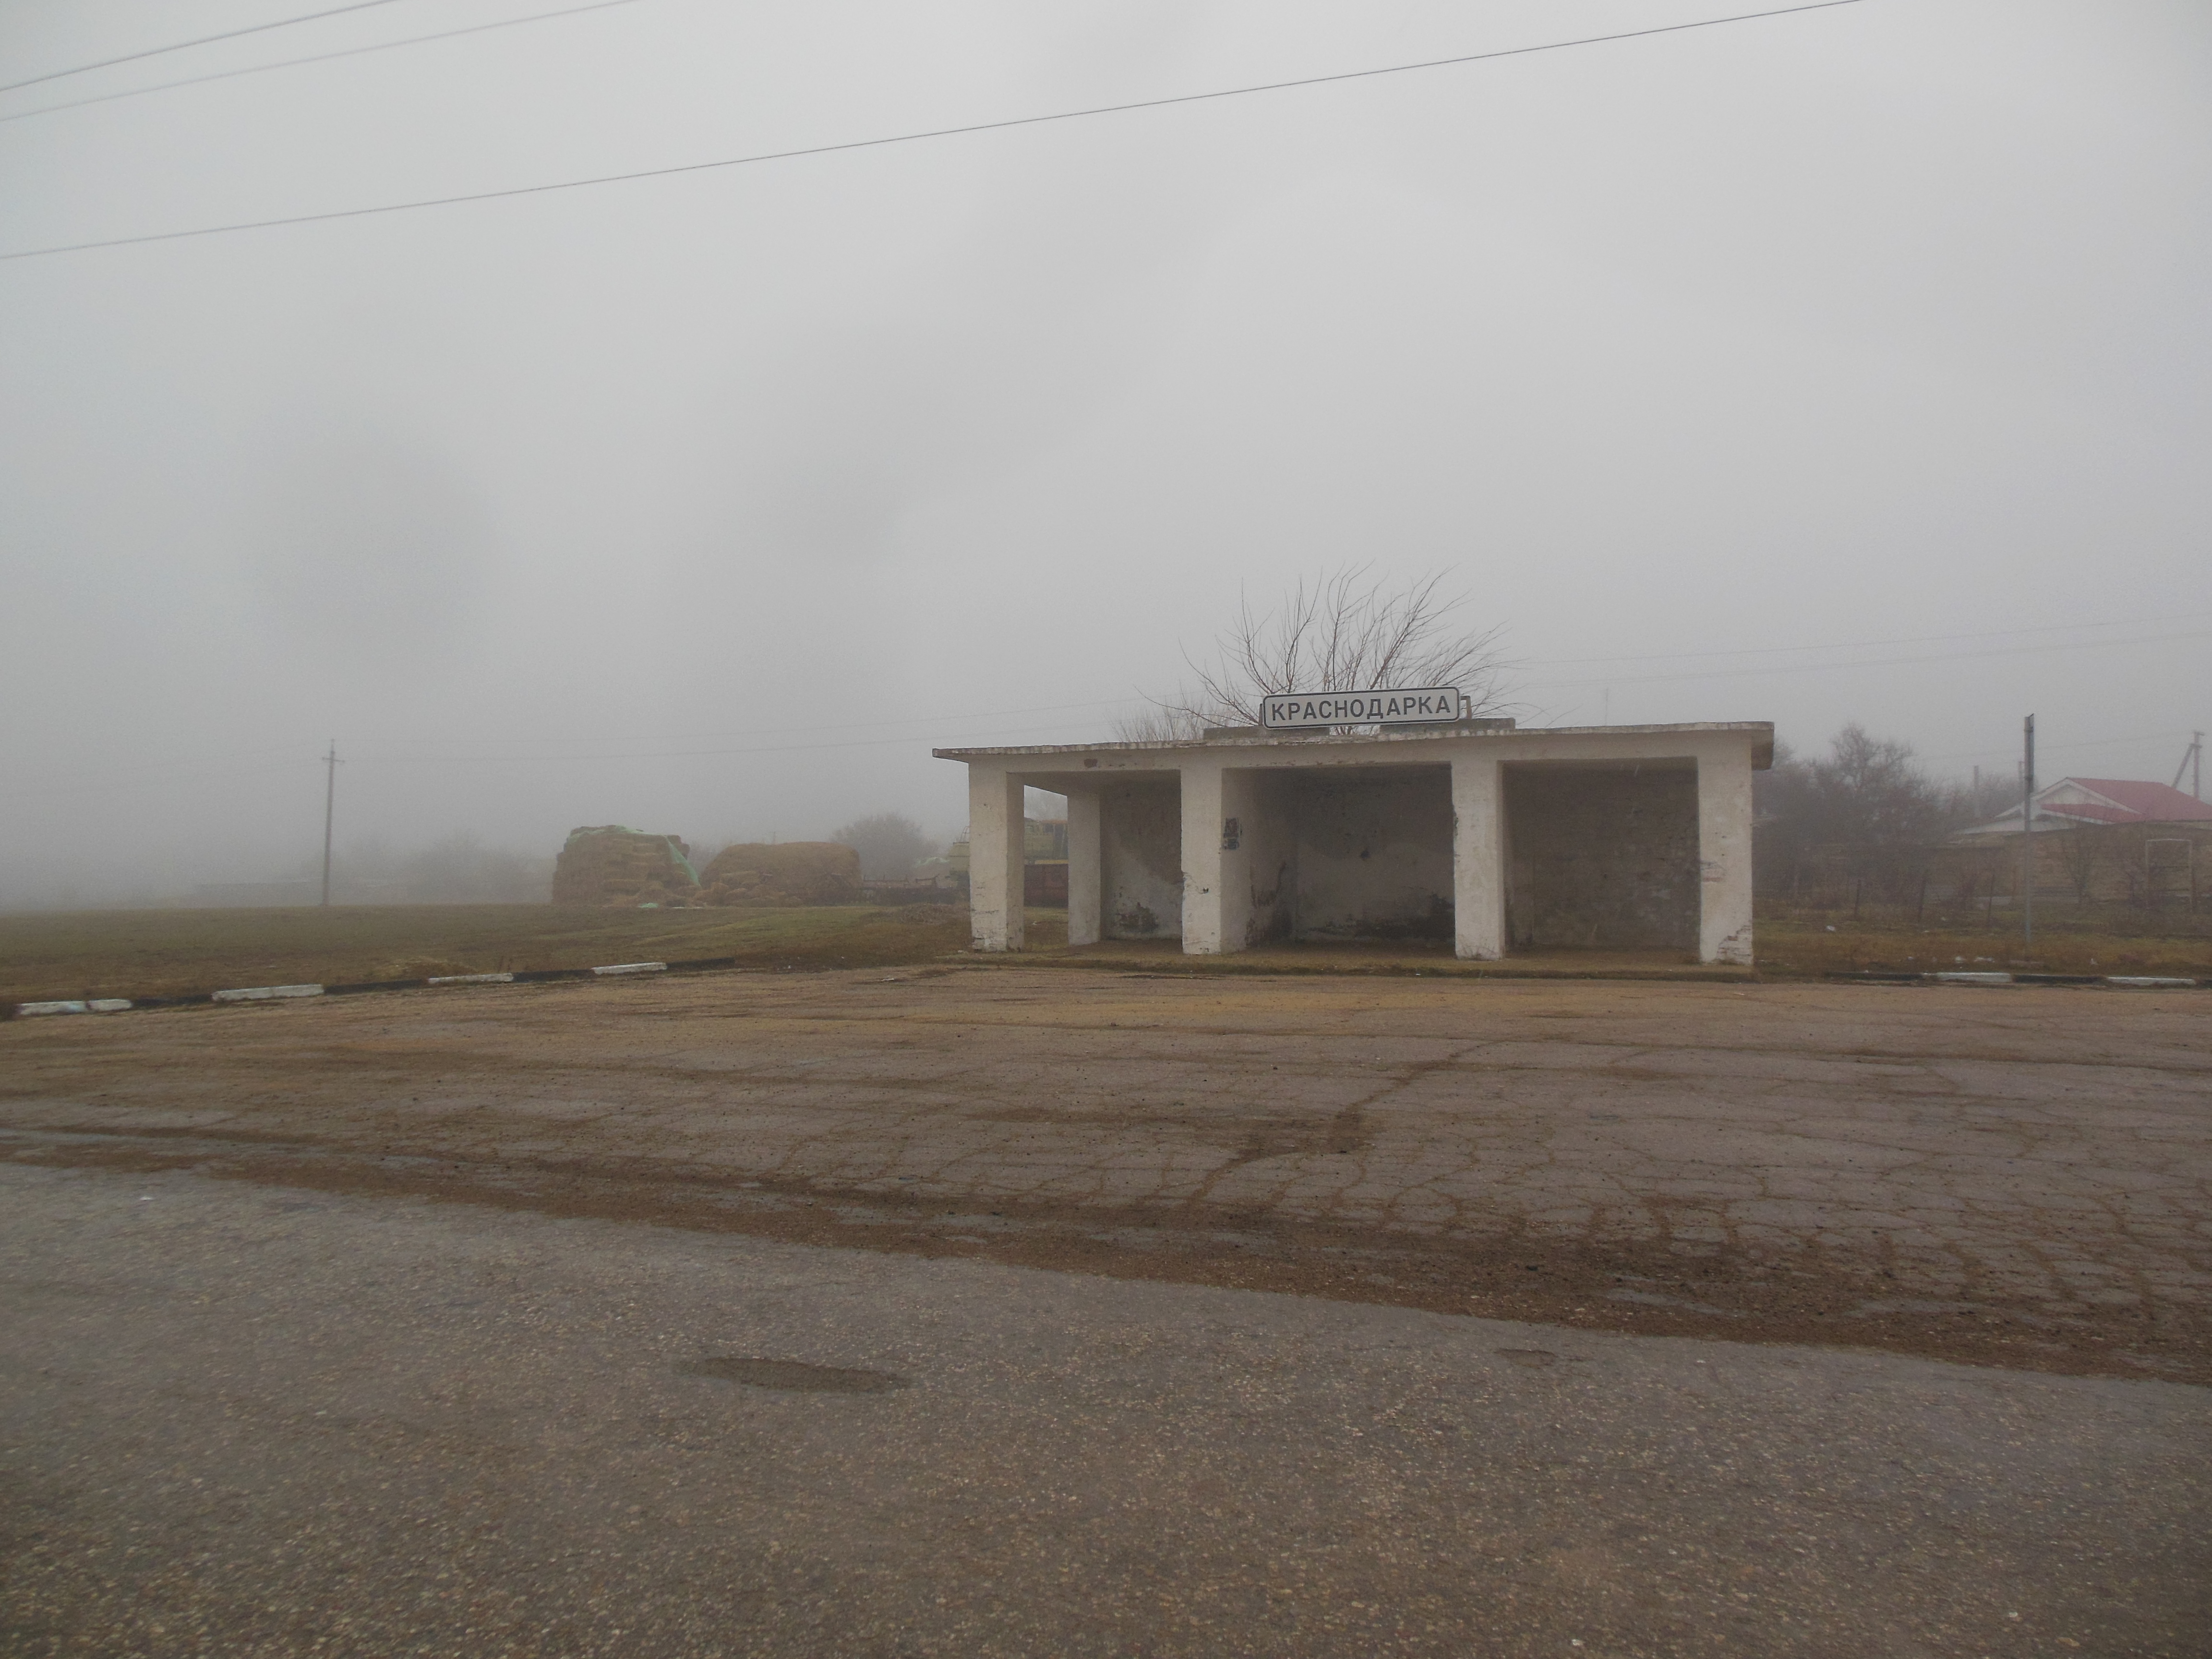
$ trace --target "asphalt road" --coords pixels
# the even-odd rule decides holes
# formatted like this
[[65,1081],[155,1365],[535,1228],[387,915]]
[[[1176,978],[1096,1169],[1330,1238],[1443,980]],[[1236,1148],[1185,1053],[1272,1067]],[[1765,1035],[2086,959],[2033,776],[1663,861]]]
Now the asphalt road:
[[463,990],[0,1024],[0,1157],[57,1166],[195,1169],[323,1190],[471,1198],[531,1209],[1298,1293],[1646,1333],[1849,1344],[2017,1367],[2212,1383],[2212,1004],[2204,993],[1271,977],[1197,979],[1050,969],[936,968]]
[[2212,1628],[2212,1529],[2205,1526],[2212,1392],[2182,1383],[1972,1368],[1895,1354],[1577,1330],[1310,1297],[1109,1278],[409,1198],[309,1191],[175,1171],[143,1173],[0,1166],[0,1648],[27,1655],[1313,1655],[2203,1656]]

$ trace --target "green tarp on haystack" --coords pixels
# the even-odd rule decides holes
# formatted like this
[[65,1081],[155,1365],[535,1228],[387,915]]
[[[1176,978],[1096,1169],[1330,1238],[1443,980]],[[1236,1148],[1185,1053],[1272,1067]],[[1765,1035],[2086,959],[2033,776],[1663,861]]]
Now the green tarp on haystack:
[[577,828],[570,832],[557,860],[552,881],[552,902],[556,905],[621,907],[690,905],[697,902],[699,879],[690,861],[688,844],[675,836],[647,834],[618,825]]

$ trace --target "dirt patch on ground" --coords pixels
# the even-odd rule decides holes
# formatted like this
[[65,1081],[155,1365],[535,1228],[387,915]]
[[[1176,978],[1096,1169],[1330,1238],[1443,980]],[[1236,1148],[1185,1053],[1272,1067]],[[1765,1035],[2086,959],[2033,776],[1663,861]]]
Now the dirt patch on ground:
[[33,1163],[197,1170],[256,1181],[437,1199],[1619,1329],[1869,1346],[2027,1368],[2212,1382],[2212,1046],[2196,994],[1370,980],[1164,980],[1080,971],[938,969],[400,994],[345,1002],[16,1024],[0,1030],[7,1154]]

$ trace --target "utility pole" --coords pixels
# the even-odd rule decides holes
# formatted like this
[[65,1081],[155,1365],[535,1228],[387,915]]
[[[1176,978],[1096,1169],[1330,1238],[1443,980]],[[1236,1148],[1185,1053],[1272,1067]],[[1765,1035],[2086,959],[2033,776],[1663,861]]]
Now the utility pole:
[[334,804],[335,768],[337,763],[333,737],[326,758],[326,785],[325,823],[323,854],[321,894],[321,905],[327,908],[331,902],[331,851]]
[[2033,946],[2033,899],[2036,872],[2033,843],[2033,806],[2035,792],[2035,717],[2031,713],[2024,720],[2023,817],[2023,945]]
[[2203,800],[2201,764],[2204,733],[2202,730],[2192,732],[2192,742],[2185,751],[2172,787],[2178,790],[2182,777],[2185,772],[2192,776],[2192,796],[2199,800]]

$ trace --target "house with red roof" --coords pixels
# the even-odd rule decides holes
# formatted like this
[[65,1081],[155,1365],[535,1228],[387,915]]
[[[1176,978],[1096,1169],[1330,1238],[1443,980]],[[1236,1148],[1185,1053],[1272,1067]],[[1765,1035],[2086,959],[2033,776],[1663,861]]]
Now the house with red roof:
[[2022,810],[2019,806],[1952,836],[1935,863],[1932,893],[1953,899],[2016,900],[2024,869],[2023,851],[2033,853],[2036,898],[2182,909],[2191,915],[2212,905],[2212,805],[2166,784],[2143,781],[2068,777],[2039,790],[2033,799],[2033,847],[2021,848]]
[[[2033,797],[2034,823],[2038,830],[2100,824],[2171,824],[2212,822],[2212,805],[2166,784],[2142,781],[2068,777],[2042,789]],[[2022,818],[2021,809],[2016,805],[1997,817],[1961,833],[1969,836],[2020,832]]]

